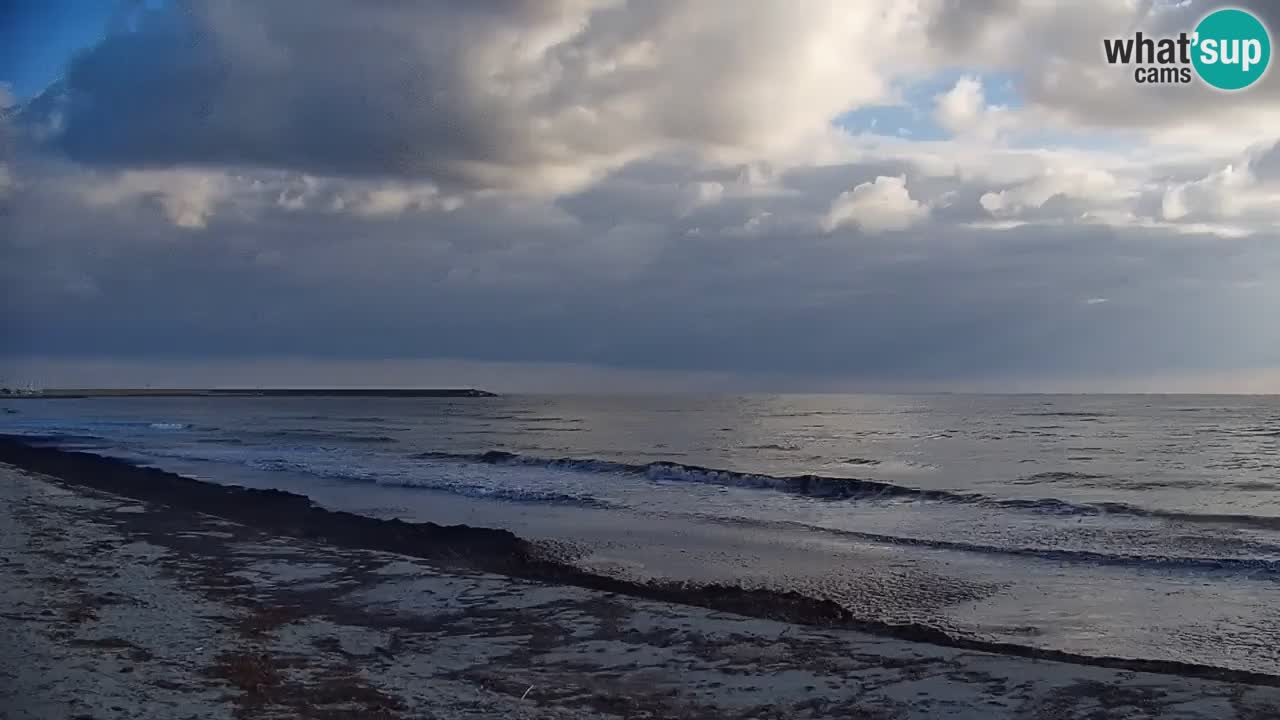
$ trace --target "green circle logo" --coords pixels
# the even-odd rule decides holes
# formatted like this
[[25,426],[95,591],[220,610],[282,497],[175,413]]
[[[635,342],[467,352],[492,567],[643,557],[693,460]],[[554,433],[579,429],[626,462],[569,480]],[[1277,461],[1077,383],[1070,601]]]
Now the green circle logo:
[[1264,75],[1269,63],[1271,46],[1270,37],[1265,25],[1249,12],[1233,8],[1218,10],[1204,17],[1196,27],[1192,62],[1199,76],[1212,87],[1228,91],[1240,90],[1250,86]]

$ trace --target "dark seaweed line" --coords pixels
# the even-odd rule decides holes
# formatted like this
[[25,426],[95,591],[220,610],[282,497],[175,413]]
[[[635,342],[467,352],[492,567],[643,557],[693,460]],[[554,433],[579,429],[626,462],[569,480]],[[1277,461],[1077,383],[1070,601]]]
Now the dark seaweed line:
[[535,545],[507,530],[380,519],[318,507],[307,497],[293,493],[214,484],[96,454],[27,444],[18,437],[0,435],[0,461],[74,484],[186,511],[210,514],[282,535],[327,542],[336,546],[393,552],[434,561],[444,566],[465,567],[529,580],[574,586],[650,600],[696,606],[742,615],[814,626],[848,629],[905,640],[977,651],[1133,671],[1150,672],[1280,687],[1280,676],[1182,662],[1086,655],[954,636],[924,625],[883,623],[855,618],[850,610],[831,601],[813,598],[791,591],[748,589],[732,585],[677,582],[636,582],[599,575],[542,556]]

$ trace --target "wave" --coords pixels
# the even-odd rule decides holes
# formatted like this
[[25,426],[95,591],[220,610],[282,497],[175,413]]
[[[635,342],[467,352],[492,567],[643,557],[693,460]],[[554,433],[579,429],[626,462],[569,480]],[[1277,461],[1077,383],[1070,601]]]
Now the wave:
[[[824,501],[855,500],[890,500],[953,503],[1070,517],[1104,516],[1111,514],[1162,520],[1174,523],[1209,524],[1280,531],[1280,517],[1268,515],[1190,512],[1150,508],[1119,502],[1076,502],[1052,498],[999,497],[977,492],[918,488],[878,480],[810,474],[783,476],[718,469],[662,460],[640,464],[589,458],[548,458],[496,450],[482,453],[427,452],[411,456],[420,459],[500,465],[518,465],[588,473],[626,475],[660,483],[685,482],[768,490]],[[609,503],[588,495],[564,495],[437,482],[410,472],[396,471],[379,475],[377,470],[360,468],[359,462],[343,463],[350,480],[417,487],[516,501],[560,503],[588,507],[607,507]],[[190,424],[169,422],[104,421],[63,429],[31,428],[28,441],[56,443],[104,441],[88,425],[175,428],[192,428]],[[285,429],[261,433],[259,437],[354,444],[391,445],[399,441],[391,436],[301,429]],[[1101,478],[1093,474],[1058,471],[1037,473],[1009,480],[1009,486],[1089,481]],[[202,457],[203,451],[195,453],[173,453],[173,457],[230,462],[246,462],[234,456]],[[207,440],[198,441],[207,448],[218,443]],[[166,451],[148,450],[148,454],[164,456]],[[859,464],[860,458],[850,458],[845,462]]]
[[1110,416],[1108,413],[1102,413],[1075,411],[1040,411],[1036,412],[1025,412],[1013,413],[1013,415],[1021,417],[1059,417],[1066,418],[1097,419]]
[[[640,465],[600,459],[548,458],[498,451],[473,454],[430,452],[413,457],[440,461],[543,468],[606,475],[625,474],[657,481],[697,482],[779,490],[823,498],[885,497],[925,498],[943,502],[970,503],[991,507],[1068,516],[1115,514],[1202,523],[1222,523],[1280,530],[1280,517],[1194,514],[1155,510],[1116,503],[1083,504],[1054,499],[993,498],[981,495],[924,490],[874,481],[816,476],[778,477],[659,462]],[[239,449],[227,454],[192,448],[152,448],[135,459],[164,457],[215,462],[235,462],[259,471],[294,473],[339,481],[435,491],[479,499],[609,510],[638,509],[581,492],[523,487],[500,475],[495,483],[482,474],[463,479],[455,473],[435,473],[405,465],[387,466],[370,461],[376,456],[334,448],[331,455],[316,457],[244,456]],[[1110,546],[1100,550],[992,544],[972,541],[897,535],[815,525],[798,521],[693,514],[712,523],[788,528],[879,544],[1106,566],[1192,571],[1280,575],[1280,548],[1269,545],[1255,545],[1248,556],[1217,557],[1110,552]],[[62,443],[71,438],[65,436],[22,436],[23,441]],[[1050,476],[1073,473],[1040,473]]]
[[155,430],[180,430],[193,428],[192,424],[166,420],[153,421],[149,420],[110,420],[90,418],[61,421],[35,419],[25,424],[29,427],[38,427],[51,433],[64,432],[81,432],[98,429],[135,428],[143,428]]
[[598,459],[546,458],[495,450],[475,454],[436,452],[418,453],[414,458],[500,465],[520,465],[580,472],[638,475],[656,481],[679,481],[774,490],[817,498],[837,499],[873,496],[897,497],[910,496],[932,499],[944,499],[961,496],[947,491],[925,490],[865,479],[828,477],[816,475],[776,476],[717,469],[665,461],[637,464]]
[[[375,464],[375,456],[338,448],[310,447],[306,449],[307,457],[285,457],[275,454],[261,454],[263,450],[246,452],[239,444],[226,448],[227,452],[218,452],[218,448],[205,444],[197,447],[135,448],[126,454],[127,459],[147,463],[160,459],[205,463],[235,463],[258,471],[293,473],[331,480],[438,491],[475,498],[537,504],[551,504],[585,508],[616,509],[621,506],[596,497],[518,487],[489,485],[449,478],[407,473],[405,468]],[[62,438],[55,438],[51,442],[58,443]]]
[[[119,420],[85,419],[79,421],[79,425],[90,427],[115,428],[143,428],[159,430],[176,430],[193,428],[192,424],[168,420]],[[67,426],[74,426],[78,423],[72,420]]]
[[377,435],[346,432],[331,430],[295,429],[284,429],[254,433],[254,436],[261,439],[323,441],[330,441],[361,444],[393,444],[399,442],[396,438],[385,435]]
[[[630,507],[591,495],[484,482],[484,478],[463,480],[451,473],[414,472],[413,468],[368,466],[360,459],[343,454],[330,459],[269,457],[236,458],[239,462],[258,471],[298,473],[328,479],[443,492],[481,499],[614,510]],[[787,520],[695,515],[710,521],[755,526],[789,527],[876,543],[1092,564],[1190,570],[1280,573],[1280,559],[1129,554],[1044,547],[1018,547],[893,535],[834,528]],[[472,454],[429,452],[414,457],[441,461],[539,468],[607,475],[623,474],[662,482],[702,477],[698,482],[733,481],[734,486],[766,487],[765,476],[695,468],[666,462],[638,465],[600,459],[550,459],[501,451]],[[1110,503],[1086,505],[1054,499],[993,498],[891,486],[890,497],[928,497],[945,502],[975,503],[991,507],[1067,516],[1113,514],[1206,522],[1228,522],[1280,530],[1280,518],[1245,516],[1189,515]],[[205,453],[169,449],[149,451],[152,456],[224,461],[235,457],[211,457]],[[847,486],[884,488],[887,483],[826,477],[827,481]],[[1259,554],[1280,554],[1280,548],[1256,548]],[[867,492],[863,497],[874,497],[878,493]],[[810,480],[808,490],[819,485]]]
[[[1121,567],[1187,571],[1223,571],[1249,573],[1280,574],[1280,559],[1253,557],[1217,557],[1113,553],[1090,550],[992,545],[973,542],[911,537],[827,527],[789,520],[764,520],[698,515],[703,520],[725,524],[787,528],[880,544],[995,555],[1024,557],[1045,560]],[[1277,553],[1280,548],[1268,546],[1266,552]]]
[[602,499],[586,496],[524,489],[509,487],[484,487],[454,483],[444,483],[428,481],[415,478],[389,478],[376,480],[379,485],[436,490],[482,499],[488,499],[530,504],[544,504],[597,509],[621,509],[619,505]]
[[56,444],[86,442],[101,442],[106,440],[101,436],[86,433],[64,432],[57,431],[51,432],[24,432],[19,430],[12,433],[13,437],[18,438],[25,442],[36,444]]
[[1018,478],[1012,481],[1012,484],[1023,485],[1069,481],[1084,481],[1106,479],[1107,475],[1068,471],[1046,471]]
[[[887,499],[969,504],[998,509],[1016,510],[1063,516],[1087,516],[1122,515],[1179,522],[1228,525],[1268,530],[1280,530],[1280,517],[1243,514],[1207,514],[1148,508],[1120,502],[1075,502],[1053,498],[1002,498],[979,493],[911,487],[877,480],[825,476],[813,474],[782,476],[725,470],[663,461],[639,464],[597,459],[548,458],[495,450],[479,453],[426,452],[411,456],[418,459],[499,465],[539,467],[577,472],[616,474],[643,477],[656,482],[689,482],[775,491],[821,500],[862,500]],[[1082,477],[1086,474],[1040,473],[1040,477]]]
[[603,574],[573,565],[544,552],[545,546],[502,529],[381,519],[319,506],[306,496],[277,489],[256,489],[215,484],[98,455],[22,445],[0,435],[0,459],[35,472],[54,475],[72,483],[156,504],[157,510],[206,513],[276,534],[326,542],[341,547],[366,549],[420,557],[450,568],[458,567],[661,602],[679,603],[769,620],[862,631],[883,636],[962,649],[1134,671],[1163,673],[1258,685],[1280,686],[1280,677],[1251,670],[1167,660],[1093,655],[969,636],[924,622],[890,622],[828,598],[785,589],[671,580],[637,581]]
[[319,421],[361,424],[378,424],[390,422],[388,418],[381,416],[352,416],[317,414],[300,416],[290,415],[273,416],[273,420],[293,422],[300,421],[315,422]]
[[875,459],[855,457],[842,460],[843,464],[866,466],[880,465],[882,461]]
[[354,468],[347,465],[336,465],[273,458],[247,460],[245,464],[257,470],[280,472],[296,472],[329,479],[371,483],[379,485],[443,491],[464,496],[526,503],[563,505],[607,509],[618,508],[615,504],[594,497],[505,486],[485,486],[440,478],[396,475],[375,469]]

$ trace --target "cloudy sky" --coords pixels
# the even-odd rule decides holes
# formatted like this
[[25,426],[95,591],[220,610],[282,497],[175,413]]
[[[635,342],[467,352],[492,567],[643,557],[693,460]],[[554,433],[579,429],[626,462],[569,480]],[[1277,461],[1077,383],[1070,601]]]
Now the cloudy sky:
[[[307,3],[230,0],[83,4],[31,0],[0,17],[0,375],[59,384],[475,384],[502,390],[697,389],[1280,390],[1280,73],[1236,94],[1193,85],[1143,86],[1102,60],[1102,38],[1189,30],[1215,3],[1120,0],[831,0],[493,0],[311,0]],[[1280,29],[1278,6],[1254,0],[1260,17]]]

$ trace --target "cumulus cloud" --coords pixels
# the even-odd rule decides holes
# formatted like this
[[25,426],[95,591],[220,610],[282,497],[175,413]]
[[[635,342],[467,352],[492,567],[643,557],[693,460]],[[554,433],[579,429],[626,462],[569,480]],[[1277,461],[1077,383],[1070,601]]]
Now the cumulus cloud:
[[1042,174],[1007,189],[982,195],[978,203],[995,217],[1011,217],[1044,208],[1046,204],[1055,199],[1089,201],[1091,206],[1096,207],[1117,196],[1122,191],[1116,176],[1104,170],[1091,169],[1059,168],[1051,167]]
[[971,76],[964,76],[959,79],[951,90],[936,96],[935,117],[940,126],[957,135],[969,135],[986,140],[994,139],[1009,124],[1012,117],[1004,107],[987,105],[983,85],[979,79]]
[[1243,233],[1274,229],[1280,221],[1280,177],[1275,167],[1276,147],[1275,142],[1248,148],[1197,178],[1181,180],[1171,179],[1160,186],[1158,218],[1182,227],[1229,223]]
[[123,172],[113,176],[91,180],[84,189],[84,199],[90,206],[103,207],[137,203],[155,205],[176,227],[190,229],[204,228],[217,205],[229,196],[229,183],[221,173],[184,170],[140,170]]
[[1233,216],[1238,212],[1233,203],[1233,189],[1238,188],[1245,182],[1244,176],[1230,165],[1220,171],[1214,173],[1200,180],[1172,185],[1164,193],[1161,206],[1162,217],[1167,220],[1182,220],[1191,216]]
[[457,209],[463,202],[459,198],[442,196],[438,188],[433,185],[387,185],[347,195],[339,195],[334,198],[332,208],[336,211],[349,210],[358,215],[373,217],[398,215],[411,210],[439,209],[449,211]]
[[895,177],[879,176],[873,182],[863,183],[839,195],[833,203],[823,222],[823,228],[829,232],[842,226],[852,224],[869,234],[897,230],[904,230],[924,220],[929,214],[928,208],[910,197],[904,176]]

